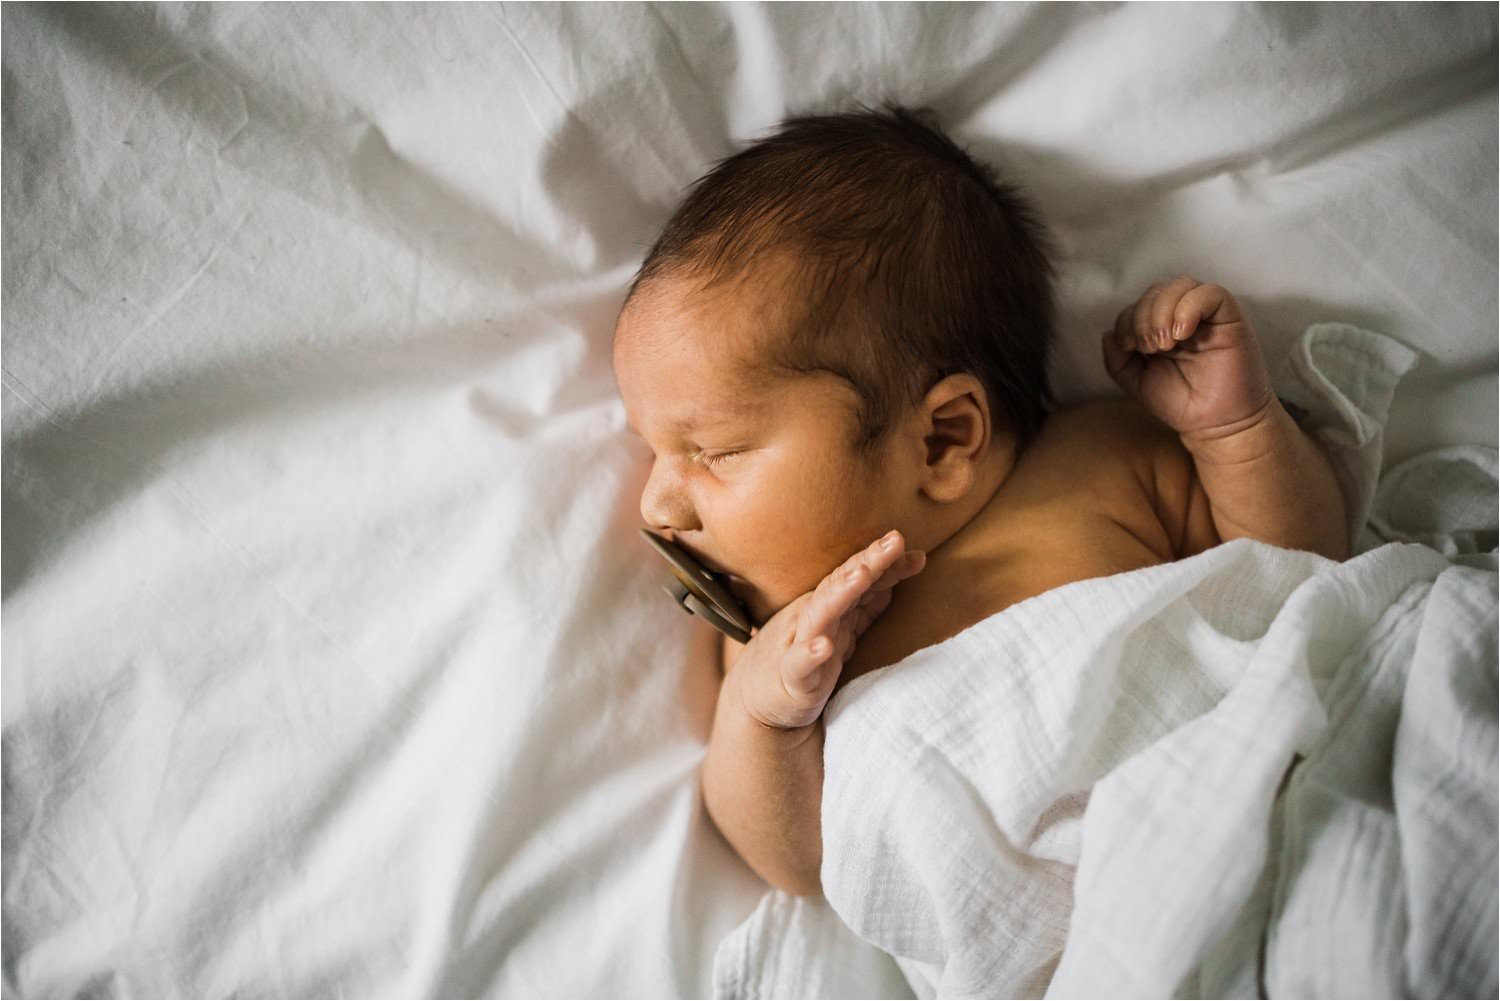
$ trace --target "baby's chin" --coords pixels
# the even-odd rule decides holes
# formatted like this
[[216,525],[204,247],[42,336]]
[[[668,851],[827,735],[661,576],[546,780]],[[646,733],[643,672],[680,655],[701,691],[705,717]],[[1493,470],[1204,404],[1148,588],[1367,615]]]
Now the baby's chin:
[[815,590],[818,585],[835,567],[808,566],[800,568],[789,575],[783,566],[768,574],[757,574],[758,582],[732,575],[728,576],[727,585],[730,592],[747,612],[756,626],[761,626],[797,599]]
[[770,601],[764,591],[749,581],[737,576],[730,575],[721,579],[727,589],[746,613],[756,628],[761,626],[779,610],[779,606]]
[[795,599],[787,598],[783,600],[748,581],[736,577],[731,579],[728,585],[732,595],[740,602],[757,628],[762,626]]
[[729,580],[727,586],[731,593],[738,601],[756,627],[764,625],[779,609],[771,604],[761,590],[748,582],[736,577]]

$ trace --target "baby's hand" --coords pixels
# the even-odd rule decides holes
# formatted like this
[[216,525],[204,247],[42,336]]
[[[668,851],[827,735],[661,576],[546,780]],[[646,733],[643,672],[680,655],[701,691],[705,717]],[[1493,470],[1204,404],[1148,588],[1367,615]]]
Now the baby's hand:
[[1103,336],[1104,365],[1112,378],[1150,413],[1187,438],[1211,439],[1230,435],[1260,422],[1273,408],[1275,399],[1258,343],[1231,294],[1221,287],[1183,276],[1165,285],[1153,285],[1135,304],[1119,313],[1113,331]]
[[800,729],[817,721],[859,637],[890,604],[894,585],[920,571],[925,564],[925,552],[904,553],[905,542],[899,532],[893,531],[850,558],[810,592],[796,598],[767,621],[737,655],[728,684],[733,683],[747,713],[762,724],[781,729]]

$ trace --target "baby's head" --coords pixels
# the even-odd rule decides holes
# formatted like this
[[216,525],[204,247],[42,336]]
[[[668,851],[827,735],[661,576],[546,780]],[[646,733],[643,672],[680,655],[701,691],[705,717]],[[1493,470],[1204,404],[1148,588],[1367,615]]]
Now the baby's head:
[[927,115],[888,109],[795,119],[720,164],[696,183],[650,251],[632,286],[615,330],[614,369],[633,428],[657,454],[640,506],[649,527],[667,533],[713,568],[735,575],[732,588],[760,621],[814,586],[835,566],[893,527],[903,530],[910,548],[934,549],[973,517],[1003,481],[1020,449],[1039,431],[1049,403],[1046,363],[1053,322],[1052,274],[1044,232],[1023,199],[929,124]]

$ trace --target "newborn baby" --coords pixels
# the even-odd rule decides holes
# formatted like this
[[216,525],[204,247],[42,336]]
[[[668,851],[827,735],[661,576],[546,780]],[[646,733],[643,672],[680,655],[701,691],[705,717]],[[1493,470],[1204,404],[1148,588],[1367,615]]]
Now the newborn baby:
[[1255,337],[1228,291],[1184,277],[1147,289],[1102,338],[1103,364],[1129,397],[1053,411],[1045,369],[1053,322],[1052,272],[1044,232],[1021,196],[936,130],[927,114],[888,109],[797,119],[721,163],[697,183],[648,254],[617,321],[612,361],[631,428],[656,454],[640,507],[646,523],[731,580],[729,588],[762,626],[745,646],[725,641],[724,674],[703,775],[706,809],[741,857],[768,882],[795,894],[819,892],[823,711],[837,685],[942,640],[1020,601],[1068,583],[1177,560],[1240,536],[1343,559],[1347,544],[1342,502],[1331,468],[1274,397]]

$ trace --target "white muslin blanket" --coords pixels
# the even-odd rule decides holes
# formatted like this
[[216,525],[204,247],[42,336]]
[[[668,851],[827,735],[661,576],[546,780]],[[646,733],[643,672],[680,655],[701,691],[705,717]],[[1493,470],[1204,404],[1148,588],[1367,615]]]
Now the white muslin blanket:
[[1393,543],[1344,564],[1240,541],[1186,561],[1067,587],[1021,604],[886,671],[853,682],[829,715],[824,810],[824,885],[829,903],[856,934],[911,963],[941,996],[1322,996],[1493,993],[1495,981],[1495,574],[1451,563],[1426,547]]
[[[1496,558],[1401,542],[1379,545],[1344,564],[1243,540],[1179,562],[1066,586],[1012,607],[937,645],[851,683],[829,704],[825,745],[823,903],[772,894],[718,953],[716,985],[723,996],[1378,996],[1496,994]],[[1292,363],[1292,396],[1322,412],[1310,421],[1333,456],[1356,518],[1393,533],[1395,491],[1376,491],[1370,455],[1398,374],[1380,357],[1396,346],[1351,328],[1320,328],[1304,338]],[[1463,467],[1478,486],[1464,510],[1493,548],[1494,459]]]

